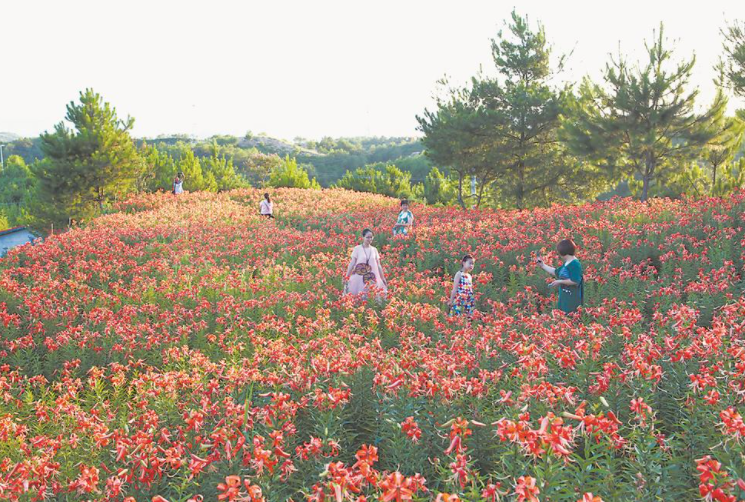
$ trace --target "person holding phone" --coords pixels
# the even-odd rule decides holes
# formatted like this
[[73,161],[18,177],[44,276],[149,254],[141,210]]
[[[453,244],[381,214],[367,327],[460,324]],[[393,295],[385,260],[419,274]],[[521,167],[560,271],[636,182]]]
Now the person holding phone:
[[172,192],[175,196],[183,193],[183,186],[184,176],[183,172],[179,172],[174,179],[172,186]]
[[581,264],[575,255],[576,251],[576,247],[572,240],[566,239],[559,242],[557,246],[557,251],[563,261],[562,265],[556,268],[546,265],[540,257],[536,258],[536,262],[537,266],[557,279],[549,283],[549,287],[558,287],[558,309],[566,313],[570,313],[575,312],[584,301],[583,273]]

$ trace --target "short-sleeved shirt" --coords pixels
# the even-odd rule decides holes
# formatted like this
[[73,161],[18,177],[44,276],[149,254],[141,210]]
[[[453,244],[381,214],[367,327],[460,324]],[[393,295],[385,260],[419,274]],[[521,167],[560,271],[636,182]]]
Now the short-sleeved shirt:
[[557,279],[568,279],[576,283],[576,286],[559,285],[559,289],[558,308],[567,313],[574,312],[583,302],[583,273],[581,263],[575,259],[555,269]]
[[[399,212],[397,220],[397,224],[409,224],[413,223],[414,218],[412,213],[408,210]],[[404,234],[404,235],[408,233],[408,226],[396,226],[393,230],[394,235]]]

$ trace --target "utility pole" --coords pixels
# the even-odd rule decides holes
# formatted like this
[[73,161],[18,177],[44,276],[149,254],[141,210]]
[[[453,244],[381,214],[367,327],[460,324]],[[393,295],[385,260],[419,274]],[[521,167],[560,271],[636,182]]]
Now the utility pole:
[[473,202],[473,204],[472,208],[475,208],[477,203],[476,198],[476,177],[472,175],[471,180],[471,194]]
[[3,150],[2,150],[5,145],[0,144],[0,170],[4,170],[4,165]]

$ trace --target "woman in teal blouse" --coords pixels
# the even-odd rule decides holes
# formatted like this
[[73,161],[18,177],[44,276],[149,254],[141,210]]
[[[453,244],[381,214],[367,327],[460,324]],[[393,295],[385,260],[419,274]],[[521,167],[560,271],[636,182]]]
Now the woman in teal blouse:
[[579,306],[583,304],[583,274],[582,267],[579,261],[575,256],[576,248],[573,242],[569,238],[559,242],[557,246],[557,250],[563,262],[561,266],[554,268],[545,264],[540,257],[536,260],[539,267],[556,278],[549,286],[552,287],[558,287],[559,294],[558,303],[558,308],[567,314],[576,311]]
[[400,202],[401,209],[398,216],[397,221],[393,228],[393,235],[407,235],[412,227],[414,218],[412,213],[409,209],[409,201],[405,199]]

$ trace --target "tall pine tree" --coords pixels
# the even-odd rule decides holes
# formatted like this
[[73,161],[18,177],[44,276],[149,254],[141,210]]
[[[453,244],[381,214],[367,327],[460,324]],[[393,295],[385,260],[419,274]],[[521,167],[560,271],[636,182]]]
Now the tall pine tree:
[[580,87],[580,98],[564,122],[561,135],[573,153],[583,157],[615,174],[619,174],[634,182],[641,182],[641,199],[646,201],[655,182],[662,185],[680,170],[685,168],[685,162],[699,155],[702,149],[720,130],[727,102],[720,93],[710,108],[703,113],[696,113],[694,106],[698,90],[686,91],[696,57],[669,68],[673,53],[664,46],[664,32],[662,24],[653,44],[646,44],[648,59],[646,66],[630,66],[621,55],[606,65],[603,86],[584,80]]
[[560,118],[571,96],[567,88],[557,89],[550,84],[552,77],[562,68],[562,57],[556,70],[550,66],[551,50],[542,25],[535,31],[531,29],[527,19],[513,12],[507,33],[500,31],[497,38],[492,41],[492,55],[498,75],[492,79],[479,75],[473,78],[469,88],[453,92],[450,99],[439,102],[437,112],[427,112],[418,121],[425,136],[423,141],[433,161],[451,168],[462,179],[464,175],[477,176],[481,190],[491,185],[500,206],[523,208],[538,204],[545,205],[561,200],[574,200],[593,194],[602,178],[593,168],[572,158],[558,140]]
[[80,103],[71,102],[67,107],[66,119],[74,127],[70,129],[62,122],[56,125],[53,133],[41,134],[41,147],[45,155],[44,161],[32,165],[32,169],[39,182],[39,194],[42,203],[37,214],[44,220],[63,222],[69,217],[76,219],[84,219],[102,211],[106,202],[131,190],[136,179],[144,164],[129,133],[134,124],[134,119],[119,120],[114,108],[90,88],[80,93]]
[[[437,110],[431,111],[426,109],[421,117],[417,116],[419,128],[424,134],[422,142],[426,149],[425,153],[433,164],[445,167],[457,177],[457,201],[462,208],[466,208],[466,199],[464,183],[470,178],[479,179],[479,194],[483,194],[483,189],[493,181],[496,172],[489,160],[490,154],[495,151],[484,147],[483,138],[475,133],[479,126],[475,108],[470,97],[470,89],[449,89],[446,97],[437,99]],[[481,199],[477,193],[474,205],[479,207]]]

